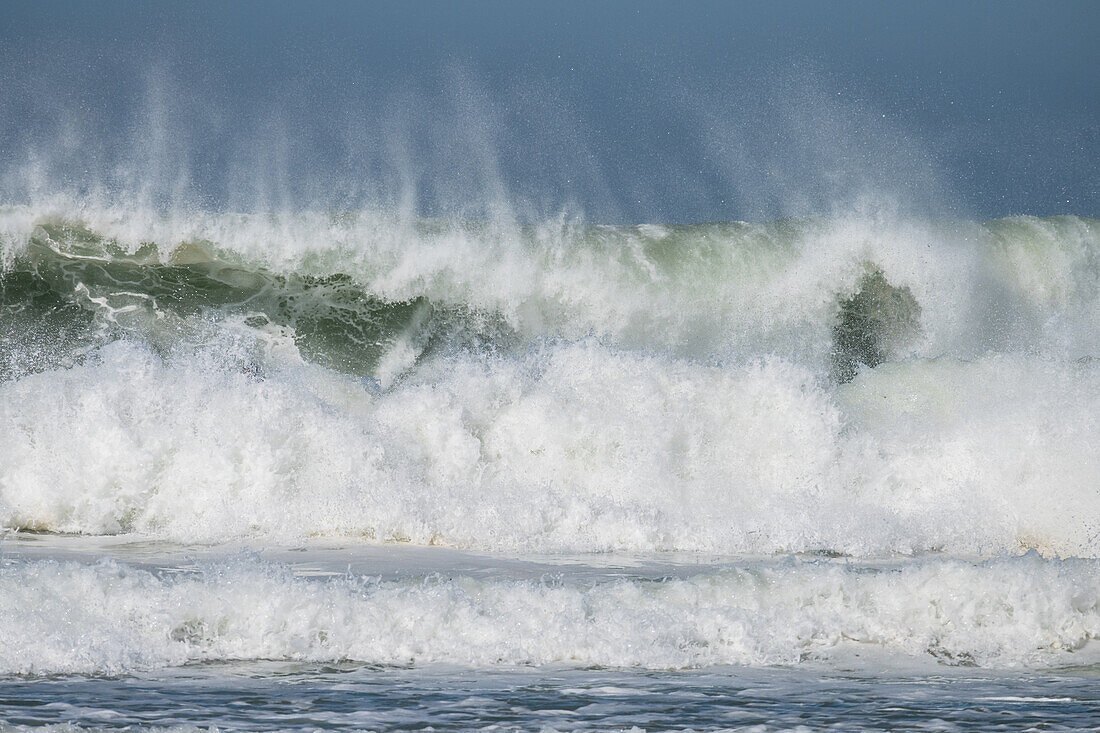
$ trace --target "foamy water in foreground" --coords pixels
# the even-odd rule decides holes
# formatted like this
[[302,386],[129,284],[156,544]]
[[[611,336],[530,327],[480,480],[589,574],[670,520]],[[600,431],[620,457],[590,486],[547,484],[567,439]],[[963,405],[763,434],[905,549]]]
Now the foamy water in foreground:
[[71,722],[83,728],[192,726],[275,730],[316,726],[354,730],[444,729],[727,729],[790,730],[840,725],[867,729],[1021,730],[1041,723],[1054,730],[1086,730],[1100,713],[1098,561],[1043,559],[1037,555],[981,561],[944,558],[858,562],[816,557],[724,558],[683,555],[641,558],[611,555],[519,558],[430,548],[320,544],[250,550],[240,545],[183,547],[130,539],[19,535],[6,540],[0,576],[0,613],[8,622],[0,633],[0,714],[13,725]]
[[673,227],[593,227],[565,221],[531,227],[397,219],[368,213],[168,216],[63,205],[0,209],[0,564],[0,718],[16,725],[409,728],[685,729],[829,727],[1022,729],[1042,723],[1080,730],[1096,719],[1100,588],[1100,237],[1095,221],[1071,217],[952,224],[846,219]]

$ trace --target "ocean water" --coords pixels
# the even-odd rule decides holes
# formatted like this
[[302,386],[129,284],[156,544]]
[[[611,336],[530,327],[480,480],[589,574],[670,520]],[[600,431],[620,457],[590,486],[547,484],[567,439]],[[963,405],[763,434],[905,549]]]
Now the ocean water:
[[405,218],[371,211],[241,214],[100,207],[64,201],[0,208],[0,673],[0,719],[7,727],[228,729],[759,730],[1096,730],[1100,709],[1100,221],[1076,217],[943,221],[860,216],[679,226],[596,226],[566,217],[536,225]]

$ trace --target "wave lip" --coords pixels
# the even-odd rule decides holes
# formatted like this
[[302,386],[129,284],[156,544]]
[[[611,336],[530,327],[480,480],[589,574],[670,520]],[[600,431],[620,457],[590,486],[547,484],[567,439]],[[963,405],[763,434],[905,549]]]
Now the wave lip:
[[[1077,357],[1100,353],[1100,229],[1095,220],[1075,217],[1016,218],[985,222],[896,222],[856,217],[770,222],[628,227],[587,226],[583,222],[557,221],[524,227],[502,224],[399,219],[369,212],[257,215],[193,213],[170,216],[72,206],[0,208],[0,270],[17,269],[49,250],[55,260],[80,260],[96,291],[98,271],[124,270],[117,299],[134,306],[133,293],[148,296],[178,275],[193,292],[173,309],[170,297],[161,297],[162,312],[188,313],[205,300],[227,312],[250,301],[275,322],[302,321],[299,336],[315,354],[339,357],[341,346],[393,338],[375,310],[422,302],[485,327],[482,336],[525,344],[542,337],[577,339],[592,335],[620,347],[658,349],[693,358],[775,354],[827,373],[831,367],[847,379],[851,365],[834,362],[834,329],[869,355],[973,358],[990,350],[1033,351]],[[891,322],[869,319],[876,331],[901,337],[888,344],[867,344],[847,326],[868,320],[846,312],[845,305],[867,300],[889,305],[867,288],[867,275],[880,276],[894,294],[904,294],[904,307],[878,308]],[[306,310],[283,312],[287,299],[298,299]],[[361,372],[377,368],[368,348]],[[110,300],[109,288],[90,297]]]
[[0,569],[1,671],[15,674],[116,673],[190,663],[257,659],[359,662],[392,665],[442,663],[478,667],[555,664],[669,669],[723,665],[781,665],[835,661],[860,650],[955,665],[1010,667],[1070,664],[1100,632],[1100,563],[1093,561],[1049,561],[1032,555],[977,564],[954,560],[930,560],[893,567],[865,567],[818,562],[718,569],[687,578],[573,583],[568,578],[534,581],[439,576],[390,583],[356,576],[297,578],[290,568],[246,559],[208,564],[196,572],[156,573],[104,560],[94,565],[40,561],[11,563]]

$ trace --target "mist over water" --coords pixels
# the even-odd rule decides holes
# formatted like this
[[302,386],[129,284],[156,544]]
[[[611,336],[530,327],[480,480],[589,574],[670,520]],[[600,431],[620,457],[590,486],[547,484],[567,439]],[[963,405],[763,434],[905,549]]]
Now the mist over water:
[[7,201],[25,201],[64,195],[157,208],[243,211],[380,209],[409,215],[542,221],[563,213],[607,224],[749,220],[868,211],[969,219],[1014,215],[1097,214],[1098,194],[1090,163],[1097,153],[1094,17],[1085,4],[1064,4],[1045,14],[1039,4],[991,5],[926,13],[857,4],[842,11],[810,3],[723,5],[698,2],[689,10],[619,3],[567,14],[484,2],[463,10],[432,2],[417,10],[395,3],[362,8],[335,2],[313,14],[249,3],[161,8],[122,2],[97,10],[76,3],[11,5],[1,54],[0,145],[6,163],[0,181]]

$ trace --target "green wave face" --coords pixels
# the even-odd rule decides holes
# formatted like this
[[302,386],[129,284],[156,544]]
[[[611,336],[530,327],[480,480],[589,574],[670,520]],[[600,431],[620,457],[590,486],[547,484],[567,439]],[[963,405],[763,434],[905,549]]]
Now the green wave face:
[[[0,312],[5,314],[0,343],[10,360],[5,369],[10,375],[71,363],[95,346],[117,338],[139,339],[165,350],[198,345],[212,338],[211,326],[230,321],[254,333],[278,334],[291,339],[304,358],[347,374],[376,377],[384,355],[400,345],[413,350],[417,358],[457,341],[487,340],[491,330],[504,328],[498,319],[480,317],[466,309],[435,307],[425,296],[394,302],[370,296],[347,274],[320,276],[275,273],[218,259],[209,245],[192,243],[177,247],[167,262],[162,262],[155,245],[148,244],[130,253],[83,227],[61,224],[41,225],[22,252],[0,276]],[[263,369],[259,358],[246,369]]]

